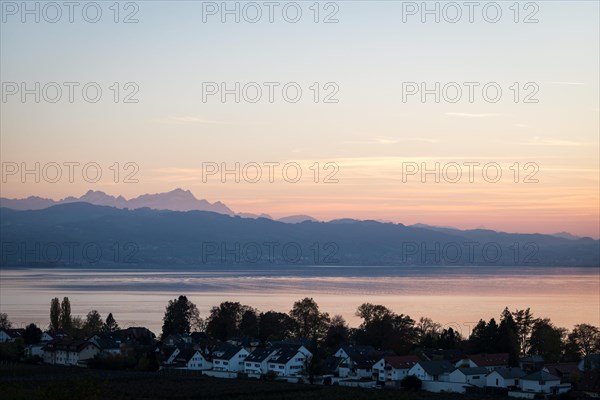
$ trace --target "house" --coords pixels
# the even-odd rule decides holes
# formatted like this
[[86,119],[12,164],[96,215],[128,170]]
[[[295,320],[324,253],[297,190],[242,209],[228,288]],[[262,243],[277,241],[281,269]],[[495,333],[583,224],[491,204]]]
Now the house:
[[172,334],[168,336],[163,340],[163,344],[167,346],[185,347],[192,344],[192,338],[190,335],[180,334]]
[[463,383],[482,388],[486,385],[486,377],[489,372],[486,367],[472,367],[468,368],[458,368],[449,374],[449,382]]
[[273,355],[277,353],[278,349],[270,347],[268,348],[257,348],[251,353],[246,357],[244,364],[244,372],[250,374],[265,374],[268,370],[268,362]]
[[250,351],[253,351],[260,344],[260,340],[250,336],[237,336],[229,339],[227,342],[234,345],[243,347]]
[[121,354],[121,341],[113,339],[109,337],[104,337],[96,335],[89,339],[89,341],[97,345],[100,350],[102,356],[113,356]]
[[178,351],[174,359],[174,363],[178,369],[179,368],[189,370],[211,370],[213,365],[208,356],[205,355],[199,350],[192,349],[190,348]]
[[543,369],[544,371],[548,372],[552,375],[559,377],[561,380],[561,382],[574,382],[578,381],[582,373],[580,371],[576,362],[570,363],[564,363],[546,364]]
[[486,377],[486,381],[485,386],[493,388],[511,389],[510,390],[518,388],[520,385],[520,379],[527,374],[520,368],[514,367],[505,367],[496,369],[489,373]]
[[445,360],[440,361],[420,361],[413,366],[408,372],[408,375],[414,375],[423,381],[449,381],[449,374],[457,368],[453,364]]
[[24,329],[4,329],[0,330],[0,343],[10,342],[14,342],[16,339],[20,338],[24,335],[25,331]]
[[600,353],[594,353],[596,354],[591,354],[589,355],[579,362],[578,367],[580,371],[595,370],[596,370],[600,369]]
[[[309,363],[312,358],[312,354],[302,346],[285,346],[277,349],[276,353],[269,358],[267,368],[269,373],[271,371],[280,376],[296,377],[305,375]],[[300,350],[304,348],[304,352]]]
[[247,356],[250,354],[247,350],[240,346],[236,346],[226,343],[219,346],[213,350],[212,354],[213,370],[218,371],[236,372],[240,371],[244,371],[244,362]]
[[493,353],[491,354],[474,354],[468,355],[456,362],[455,365],[457,367],[483,367],[487,368],[491,373],[494,369],[506,367],[508,366],[509,354],[507,353]]
[[548,393],[554,394],[558,394],[557,387],[561,386],[560,385],[560,378],[542,370],[533,373],[525,376],[520,379],[520,387],[523,392]]
[[390,381],[400,381],[408,375],[408,371],[418,362],[420,361],[419,357],[412,355],[406,356],[386,356],[382,358],[373,365],[373,373],[377,375],[377,380],[381,382]]
[[93,342],[81,340],[63,340],[52,341],[46,344],[43,348],[43,361],[48,364],[57,365],[80,366],[85,366],[86,362],[93,358],[101,352],[100,348],[95,344]]
[[25,346],[24,349],[24,353],[26,357],[43,357],[44,351],[43,352],[44,343],[39,343],[35,344],[30,344]]
[[519,366],[526,372],[535,372],[541,370],[544,366],[544,358],[539,355],[528,355],[530,356],[523,357],[519,359]]
[[346,345],[342,345],[336,352],[334,356],[342,359],[343,360],[339,365],[338,371],[341,378],[353,377],[368,378],[373,378],[373,365],[379,361],[383,356],[384,354],[376,352],[374,348],[370,346],[361,346],[350,344]]

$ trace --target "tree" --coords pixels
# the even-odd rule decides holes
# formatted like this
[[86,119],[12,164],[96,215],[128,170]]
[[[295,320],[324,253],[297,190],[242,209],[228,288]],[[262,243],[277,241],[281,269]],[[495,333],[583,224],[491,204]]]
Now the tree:
[[450,328],[442,330],[437,341],[437,347],[443,349],[453,349],[457,348],[459,344],[462,340],[460,333],[456,331],[451,327]]
[[518,328],[516,323],[514,320],[513,315],[506,306],[501,315],[501,321],[498,330],[498,341],[496,351],[507,353],[509,354],[508,366],[515,367],[519,365],[520,346],[518,336]]
[[[206,324],[206,331],[215,338],[221,340],[226,340],[236,335],[240,334],[240,327],[243,315],[247,312],[255,313],[254,309],[238,302],[223,302],[217,307],[212,308]],[[250,323],[249,318],[251,318],[248,314],[247,317],[246,324]],[[249,324],[244,327],[250,329]]]
[[113,332],[119,329],[119,325],[118,324],[114,318],[112,313],[109,313],[107,317],[105,322],[102,327],[102,331],[108,333]]
[[8,315],[5,313],[0,313],[0,329],[10,329],[12,326],[12,324],[8,318]]
[[90,336],[101,331],[104,324],[101,316],[97,310],[91,310],[87,315],[84,324],[83,328],[87,336]]
[[200,332],[204,331],[206,327],[206,324],[204,320],[200,316],[199,311],[196,305],[195,304],[190,302],[189,304],[190,310],[189,308],[190,316],[190,327],[191,331]]
[[39,328],[33,323],[30,323],[25,329],[24,336],[23,334],[23,339],[25,344],[36,344],[40,342],[42,334],[42,330]]
[[60,309],[60,313],[59,324],[60,328],[66,331],[70,332],[72,328],[73,322],[71,314],[71,307],[70,302],[68,297],[64,297]]
[[335,349],[344,343],[348,341],[350,334],[350,329],[344,318],[340,315],[335,315],[331,320],[324,340],[325,346],[329,349]]
[[327,331],[330,319],[328,313],[321,313],[317,304],[312,298],[305,298],[295,302],[291,311],[290,312],[290,317],[295,321],[296,329],[296,334],[300,337],[306,338],[311,340],[317,342],[324,338]]
[[583,323],[575,326],[569,336],[569,340],[574,346],[579,355],[585,358],[595,352],[600,350],[600,330],[596,327],[592,325]]
[[415,331],[419,345],[423,347],[434,347],[440,335],[442,328],[441,324],[434,322],[431,318],[421,317],[415,326]]
[[181,295],[176,299],[170,300],[166,308],[165,314],[163,319],[162,334],[163,339],[172,334],[189,334],[190,332],[192,315],[192,311],[195,306],[188,300],[186,296]]
[[50,313],[50,330],[55,331],[60,329],[60,318],[61,310],[60,303],[59,299],[55,297],[51,300]]
[[524,355],[528,353],[529,347],[529,340],[534,326],[536,322],[536,320],[530,310],[530,307],[525,310],[517,310],[512,313],[516,327],[517,340],[519,345],[520,355]]
[[564,345],[564,338],[566,335],[566,330],[562,328],[557,328],[551,323],[549,319],[542,319],[537,321],[533,328],[530,339],[530,344],[529,353],[541,355],[547,363],[555,363],[560,361],[562,357]]
[[294,329],[294,321],[288,314],[274,311],[267,311],[269,312],[259,314],[259,339],[264,342],[271,340],[274,341],[287,339],[292,336]]
[[401,354],[406,353],[417,343],[417,333],[414,327],[415,323],[409,316],[401,314],[397,315],[386,307],[381,305],[374,305],[370,303],[365,303],[357,308],[356,316],[362,317],[363,321],[356,333],[356,338],[359,343],[373,346],[382,349],[389,349]]
[[259,334],[259,319],[257,313],[254,309],[247,309],[242,315],[239,327],[241,335],[244,335],[256,338],[258,338]]

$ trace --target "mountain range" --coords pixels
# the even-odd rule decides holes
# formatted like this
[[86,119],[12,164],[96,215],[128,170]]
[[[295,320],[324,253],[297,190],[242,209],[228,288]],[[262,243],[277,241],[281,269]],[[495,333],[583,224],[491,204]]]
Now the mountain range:
[[[90,190],[80,197],[70,196],[57,201],[51,199],[33,196],[22,199],[12,199],[0,197],[0,206],[15,210],[41,210],[56,205],[80,202],[84,202],[95,205],[108,206],[123,209],[132,209],[147,208],[159,210],[184,211],[207,211],[227,215],[237,215],[244,218],[264,218],[273,219],[269,214],[236,213],[220,201],[211,203],[204,199],[197,199],[191,191],[178,188],[169,192],[153,194],[145,194],[128,200],[121,196],[112,196],[100,191]],[[318,221],[312,217],[304,215],[294,215],[281,218],[280,221],[290,223],[299,223],[307,220]]]
[[484,229],[464,230],[347,219],[324,222],[306,221],[298,223],[286,223],[265,218],[248,218],[205,211],[177,211],[146,208],[128,209],[77,202],[68,202],[37,210],[18,210],[0,207],[0,266],[145,266],[254,265],[278,265],[400,266],[458,265],[475,266],[600,266],[600,241],[589,238],[564,238],[551,235],[507,233]]

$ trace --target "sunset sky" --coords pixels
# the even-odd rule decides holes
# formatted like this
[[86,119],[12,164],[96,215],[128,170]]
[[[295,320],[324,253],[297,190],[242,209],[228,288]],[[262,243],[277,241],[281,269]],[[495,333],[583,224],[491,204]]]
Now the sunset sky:
[[[34,163],[97,162],[104,173],[98,183],[88,183],[77,173],[73,182],[34,182],[32,176],[24,183],[14,174],[2,181],[2,197],[19,198],[33,195],[57,199],[94,190],[130,197],[182,188],[210,201],[221,201],[237,212],[267,213],[275,217],[305,213],[323,220],[346,217],[469,228],[484,227],[501,231],[554,233],[564,231],[596,238],[600,237],[599,98],[599,2],[538,2],[537,23],[513,22],[512,2],[502,2],[502,18],[496,23],[487,23],[476,9],[473,22],[420,21],[420,14],[403,19],[403,2],[338,1],[337,23],[315,23],[309,3],[302,3],[303,16],[298,23],[287,23],[276,10],[274,22],[225,21],[211,15],[203,23],[202,2],[174,2],[138,1],[137,23],[114,23],[112,11],[105,7],[99,23],[88,23],[76,12],[74,22],[21,22],[20,17],[3,13],[0,36],[2,87],[0,153],[4,170],[10,162],[33,167]],[[297,163],[303,170],[300,182],[286,182],[277,167],[273,184],[267,181],[265,166],[260,183],[221,181],[218,174],[202,179],[203,163],[234,164]],[[226,82],[230,89],[237,82],[278,82],[272,103],[266,99],[267,88],[263,86],[263,98],[255,103],[211,96],[203,102],[203,82]],[[7,82],[34,84],[80,82],[71,104],[63,85],[63,97],[55,103],[34,101],[34,96],[7,95]],[[457,103],[428,96],[423,103],[419,94],[403,100],[403,82],[427,83],[428,88],[453,82],[477,82],[472,103],[466,85]],[[419,174],[402,177],[403,165],[434,167],[435,163],[462,166],[463,177],[456,184],[428,175],[424,184]],[[139,166],[138,183],[113,182],[111,164],[132,162]],[[283,100],[281,86],[294,81],[303,89],[302,97],[296,104]],[[81,86],[94,81],[104,90],[97,104],[84,101]],[[493,81],[503,92],[496,104],[485,100],[480,87]],[[482,177],[482,165],[498,163],[503,177],[493,184]],[[127,81],[137,85],[136,103],[123,103]],[[326,162],[339,168],[334,177],[338,182],[324,183]],[[120,83],[119,103],[114,103],[111,84]],[[336,104],[321,101],[337,86]],[[478,163],[470,183],[466,163]],[[319,163],[319,183],[314,183],[314,162]],[[318,104],[313,101],[315,81],[320,88]],[[514,100],[514,83],[519,85],[519,102]],[[523,102],[533,91],[537,103]],[[538,183],[524,181],[531,172]],[[320,19],[334,9],[320,10]],[[521,21],[531,10],[520,10]],[[516,184],[514,169],[520,169]]]

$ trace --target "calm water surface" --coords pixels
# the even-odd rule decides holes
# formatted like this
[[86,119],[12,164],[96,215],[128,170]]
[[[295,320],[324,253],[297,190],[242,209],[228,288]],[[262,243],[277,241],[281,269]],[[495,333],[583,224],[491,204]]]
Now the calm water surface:
[[361,322],[353,313],[362,302],[370,302],[385,305],[397,312],[407,314],[416,319],[424,315],[446,325],[450,325],[467,335],[480,318],[497,317],[506,305],[511,309],[530,307],[536,316],[551,318],[556,324],[570,329],[574,324],[585,322],[600,326],[600,268],[512,267],[324,267],[209,267],[203,266],[168,269],[0,269],[0,308],[18,326],[30,322],[48,326],[50,298],[69,296],[73,314],[84,316],[90,309],[96,309],[104,316],[111,311],[121,326],[146,326],[159,334],[165,307],[169,300],[183,293],[197,304],[202,316],[206,316],[212,306],[226,300],[239,301],[265,311],[289,311],[294,301],[306,296],[314,297],[323,311],[343,315],[353,327]]

